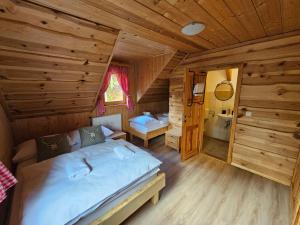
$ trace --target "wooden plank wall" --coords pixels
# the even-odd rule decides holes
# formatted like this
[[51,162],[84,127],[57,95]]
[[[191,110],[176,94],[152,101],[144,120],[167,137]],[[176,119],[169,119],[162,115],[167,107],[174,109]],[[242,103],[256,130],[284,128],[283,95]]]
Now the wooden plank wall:
[[[138,64],[138,74],[139,74],[137,78],[138,80],[137,93],[137,101],[140,102],[143,96],[145,98],[144,102],[155,100],[157,100],[157,97],[155,96],[156,92],[154,91],[168,86],[168,81],[166,80],[161,80],[157,82],[156,87],[157,88],[153,88],[152,92],[148,93],[148,99],[147,96],[144,96],[145,94],[158,77],[168,63],[172,58],[175,53],[175,51],[172,53],[170,53],[150,58],[141,60]],[[159,100],[159,96],[158,94],[158,98]]]
[[0,89],[1,101],[7,113],[10,118],[19,118],[48,115],[60,113],[67,113],[91,110],[96,100],[96,96],[101,84],[101,79],[110,61],[112,53],[119,31],[90,22],[65,14],[54,11],[26,2],[3,0],[0,3]]
[[199,68],[203,70],[212,70],[222,68],[234,67],[243,65],[241,90],[239,102],[239,115],[235,135],[232,158],[232,164],[286,185],[290,185],[296,163],[296,159],[300,148],[299,136],[300,128],[299,124],[300,120],[300,39],[299,32],[270,39],[264,39],[249,43],[245,45],[235,45],[228,48],[192,54],[185,60],[184,64],[191,68]]
[[[32,118],[18,119],[11,122],[12,127],[14,135],[14,139],[17,144],[28,139],[37,137],[49,134],[60,133],[66,132],[77,128],[90,125],[90,117],[96,116],[95,110],[91,112],[86,112],[65,114],[49,116],[38,117]],[[106,111],[105,115],[121,113],[122,115],[123,129],[127,131],[128,125],[128,119],[136,115],[140,114],[144,111],[159,112],[168,112],[168,102],[150,102],[148,103],[141,103],[136,105],[134,112],[129,112],[126,106],[122,105],[116,106],[106,106]],[[136,102],[136,94],[137,80],[138,72],[136,64],[130,64],[130,91],[133,98],[134,102]]]
[[300,223],[300,154],[299,154],[296,168],[295,169],[293,180],[291,188],[292,188],[291,196],[292,202],[292,207],[293,209],[292,214],[293,220],[293,225],[299,225]]
[[300,61],[270,63],[266,62],[244,64],[239,106],[239,117],[237,121],[234,145],[232,159],[232,164],[237,166],[254,172],[284,184],[290,185],[300,145],[300,137],[298,137],[300,130]]
[[183,116],[184,112],[183,101],[183,77],[185,69],[184,67],[179,67],[174,71],[172,72],[170,76],[169,97],[169,121],[172,126],[172,127],[182,129]]

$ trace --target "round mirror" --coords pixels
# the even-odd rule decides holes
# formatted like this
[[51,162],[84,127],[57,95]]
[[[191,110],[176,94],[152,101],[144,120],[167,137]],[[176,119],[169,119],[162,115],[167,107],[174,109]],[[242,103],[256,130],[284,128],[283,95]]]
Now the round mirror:
[[221,83],[217,84],[217,85],[214,92],[215,96],[218,100],[224,101],[228,100],[233,96],[234,92],[234,90],[232,84],[228,81],[222,81]]

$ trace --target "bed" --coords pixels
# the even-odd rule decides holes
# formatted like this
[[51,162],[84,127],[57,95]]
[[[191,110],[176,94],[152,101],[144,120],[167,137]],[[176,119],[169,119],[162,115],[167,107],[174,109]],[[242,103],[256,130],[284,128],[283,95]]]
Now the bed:
[[[151,199],[152,203],[156,204],[159,196],[159,192],[165,185],[165,175],[159,171],[159,166],[161,162],[153,157],[148,153],[124,140],[113,140],[109,139],[103,143],[83,148],[75,152],[69,153],[38,163],[33,159],[27,160],[19,164],[18,163],[16,176],[19,181],[14,193],[10,221],[9,225],[24,225],[31,224],[82,225],[91,224],[89,225],[119,224],[123,221],[146,202]],[[72,180],[68,179],[64,168],[78,159],[83,157],[93,169],[89,176],[79,180]],[[112,151],[113,148],[120,145],[124,146],[134,152],[134,156],[127,158],[121,158]],[[55,217],[52,216],[55,211]]]
[[139,116],[129,119],[129,129],[128,129],[130,136],[130,141],[132,141],[134,135],[135,136],[141,138],[144,142],[144,148],[148,148],[149,144],[149,140],[158,136],[165,134],[168,129],[169,125],[168,118],[168,114],[164,113],[160,114],[158,114],[154,116],[150,115],[143,115]]

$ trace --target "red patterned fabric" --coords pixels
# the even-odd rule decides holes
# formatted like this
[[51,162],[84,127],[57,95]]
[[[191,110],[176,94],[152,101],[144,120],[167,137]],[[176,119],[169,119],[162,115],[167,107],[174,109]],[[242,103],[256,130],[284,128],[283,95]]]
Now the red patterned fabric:
[[0,204],[6,197],[6,191],[11,187],[17,183],[17,181],[16,179],[11,173],[0,160]]
[[129,94],[129,86],[128,73],[128,69],[129,68],[115,65],[110,65],[104,77],[101,89],[100,89],[97,101],[97,109],[96,111],[98,116],[104,114],[105,112],[104,99],[104,94],[106,91],[109,85],[111,78],[112,74],[115,74],[117,78],[118,82],[126,96],[126,100],[127,108],[132,112],[134,108],[134,104],[132,99],[130,95]]

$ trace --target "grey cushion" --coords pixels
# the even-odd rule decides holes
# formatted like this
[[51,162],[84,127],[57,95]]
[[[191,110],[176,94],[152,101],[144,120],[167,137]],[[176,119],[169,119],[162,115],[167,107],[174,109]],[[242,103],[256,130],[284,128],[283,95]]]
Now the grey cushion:
[[105,141],[105,137],[103,133],[100,124],[99,126],[95,126],[80,128],[79,130],[81,141],[81,147],[84,147],[97,144],[99,143],[103,143]]
[[40,161],[55,157],[56,156],[66,153],[70,152],[71,148],[68,141],[67,136],[66,134],[56,134],[58,135],[53,135],[41,137],[36,139],[38,148],[37,157],[37,161]]

